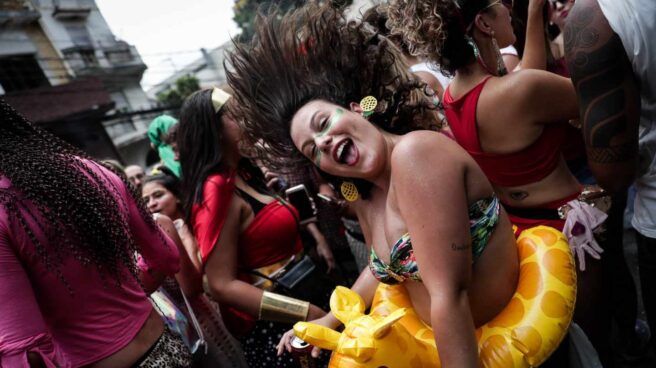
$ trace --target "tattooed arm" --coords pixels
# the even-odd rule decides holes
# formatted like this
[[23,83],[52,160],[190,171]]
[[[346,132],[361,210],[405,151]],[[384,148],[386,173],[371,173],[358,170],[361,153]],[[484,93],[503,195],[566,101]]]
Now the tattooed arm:
[[639,87],[633,75],[632,69],[620,39],[611,29],[596,0],[579,0],[570,12],[564,32],[566,58],[579,101],[580,114],[583,124],[583,131],[590,168],[601,186],[612,192],[617,192],[629,186],[634,178],[637,160],[639,112],[640,108]]

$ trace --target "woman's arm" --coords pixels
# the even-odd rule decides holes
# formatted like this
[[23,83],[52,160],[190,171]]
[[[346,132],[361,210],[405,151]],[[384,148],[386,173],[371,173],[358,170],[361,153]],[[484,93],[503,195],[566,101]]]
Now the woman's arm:
[[[243,281],[237,279],[238,240],[241,215],[241,206],[239,200],[232,200],[222,229],[216,244],[206,260],[205,269],[211,294],[219,303],[233,307],[256,317],[260,316],[260,308],[263,294],[263,290]],[[314,319],[323,316],[325,312],[311,304],[307,319]]]
[[329,273],[334,269],[336,265],[334,257],[331,249],[325,237],[321,232],[315,222],[307,224],[306,228],[312,236],[315,241],[317,254],[324,260],[327,266],[327,273]]
[[[467,292],[471,281],[472,254],[468,214],[468,200],[465,188],[466,167],[463,152],[452,143],[435,133],[419,132],[406,136],[394,149],[392,156],[392,184],[402,219],[411,235],[414,252],[423,282],[430,296],[430,318],[442,365],[446,367],[479,367],[479,360],[475,329]],[[431,157],[440,157],[440,166],[435,166]]]
[[138,263],[140,280],[146,292],[151,292],[157,289],[161,284],[165,276],[172,276],[180,270],[179,254],[178,248],[170,238],[164,235],[161,229],[153,224],[149,224],[142,214],[132,196],[128,194],[128,190],[125,185],[118,177],[114,176],[115,184],[121,191],[127,206],[129,226],[135,242],[138,246],[140,252]]
[[202,263],[200,255],[200,250],[195,237],[194,237],[186,223],[182,219],[178,219],[173,222],[184,247],[191,261],[200,274],[202,275]]
[[180,271],[176,273],[175,277],[185,295],[190,298],[193,298],[199,295],[203,292],[202,283],[202,277],[199,269],[196,268],[189,255],[178,234],[178,232],[173,222],[170,218],[164,215],[158,215],[156,218],[156,222],[160,227],[169,237],[173,241],[177,248],[180,256]]
[[45,361],[51,366],[58,366],[66,363],[57,361],[56,347],[43,318],[28,276],[21,262],[17,257],[12,248],[8,230],[4,223],[0,223],[0,281],[0,331],[0,367],[20,367],[24,368],[45,366]]
[[[362,297],[365,303],[365,308],[368,309],[371,305],[378,283],[367,266],[362,272],[351,288],[354,291]],[[312,323],[324,326],[333,329],[337,329],[342,323],[330,311],[322,317],[314,320],[307,319]],[[285,349],[288,353],[292,351],[291,340],[294,335],[294,331],[289,329],[282,337],[277,347],[277,354],[280,356]],[[318,357],[321,349],[315,346],[312,351],[312,357]]]
[[521,69],[533,69],[546,70],[547,64],[546,44],[543,14],[543,9],[545,4],[545,0],[530,0],[528,6],[528,14],[524,52],[521,62]]

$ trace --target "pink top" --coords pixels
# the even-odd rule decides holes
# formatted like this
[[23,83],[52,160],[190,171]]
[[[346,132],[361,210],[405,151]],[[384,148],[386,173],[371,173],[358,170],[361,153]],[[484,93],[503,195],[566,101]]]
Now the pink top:
[[[60,269],[73,291],[72,295],[53,272],[48,271],[35,253],[35,246],[18,222],[12,220],[4,207],[0,206],[0,294],[0,367],[29,367],[27,360],[27,351],[39,352],[47,367],[78,367],[95,362],[116,352],[127,345],[137,335],[153,308],[137,281],[132,278],[123,281],[119,288],[110,279],[104,284],[95,268],[91,266],[85,267],[72,257],[65,258]],[[177,248],[167,237],[150,229],[140,215],[138,208],[121,180],[114,174],[94,162],[85,161],[102,179],[104,184],[117,199],[120,208],[129,223],[131,231],[141,249],[143,260],[140,264],[141,269],[153,269],[168,275],[176,273],[179,269]],[[56,246],[50,243],[34,220],[26,215],[28,226],[45,247]],[[0,191],[8,190],[21,195],[7,178],[0,176]],[[38,216],[37,221],[43,223],[49,220]],[[31,205],[23,206],[33,210]]]

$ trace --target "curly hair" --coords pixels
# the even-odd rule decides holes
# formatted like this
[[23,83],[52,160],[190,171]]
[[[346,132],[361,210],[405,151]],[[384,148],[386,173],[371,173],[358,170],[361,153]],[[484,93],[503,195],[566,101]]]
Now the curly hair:
[[235,49],[229,56],[230,67],[226,67],[228,81],[235,92],[235,114],[244,121],[245,138],[255,149],[255,155],[270,168],[284,171],[310,162],[296,149],[290,136],[291,119],[301,107],[310,101],[320,99],[342,106],[359,101],[366,96],[372,95],[380,102],[368,121],[388,132],[400,135],[413,130],[436,128],[438,123],[434,115],[431,91],[410,73],[397,47],[368,24],[345,20],[343,14],[329,3],[319,4],[312,2],[283,16],[274,12],[267,15],[258,14],[256,21],[256,36],[251,44],[235,44]]
[[[72,289],[60,270],[65,259],[72,256],[83,265],[94,266],[104,280],[111,277],[119,286],[125,277],[125,267],[137,279],[138,274],[134,255],[139,249],[126,218],[121,209],[127,207],[127,202],[120,203],[115,199],[123,197],[115,186],[105,184],[109,179],[106,174],[93,171],[83,160],[93,160],[82,152],[51,134],[36,127],[29,122],[2,99],[0,99],[0,175],[9,179],[13,188],[0,189],[0,203],[10,215],[10,219],[17,222],[34,244],[37,255],[49,271],[54,272],[72,294]],[[142,218],[154,232],[157,227],[143,205],[140,197],[122,174],[109,165],[102,165],[119,176],[130,191],[130,195],[138,207]],[[44,218],[48,221],[39,223],[39,228],[49,243],[43,243],[28,224],[28,219]]]
[[439,65],[442,71],[448,75],[454,75],[455,71],[475,60],[474,52],[467,40],[470,26],[478,13],[488,5],[488,0],[390,0],[388,7],[388,20],[387,25],[392,35],[402,37],[412,55],[423,57]]

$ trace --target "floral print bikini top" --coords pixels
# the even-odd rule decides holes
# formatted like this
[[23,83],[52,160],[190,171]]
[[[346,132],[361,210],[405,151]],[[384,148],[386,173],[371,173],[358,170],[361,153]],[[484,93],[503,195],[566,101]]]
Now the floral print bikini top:
[[[406,233],[394,244],[390,252],[390,263],[386,264],[379,258],[372,247],[370,255],[369,267],[374,276],[381,282],[388,284],[397,284],[409,279],[416,281],[421,281],[418,267],[415,258],[409,233]],[[472,241],[472,250],[473,260],[476,261],[484,250],[495,227],[498,222],[500,207],[498,198],[494,195],[488,198],[482,199],[476,202],[469,207],[470,230]]]

